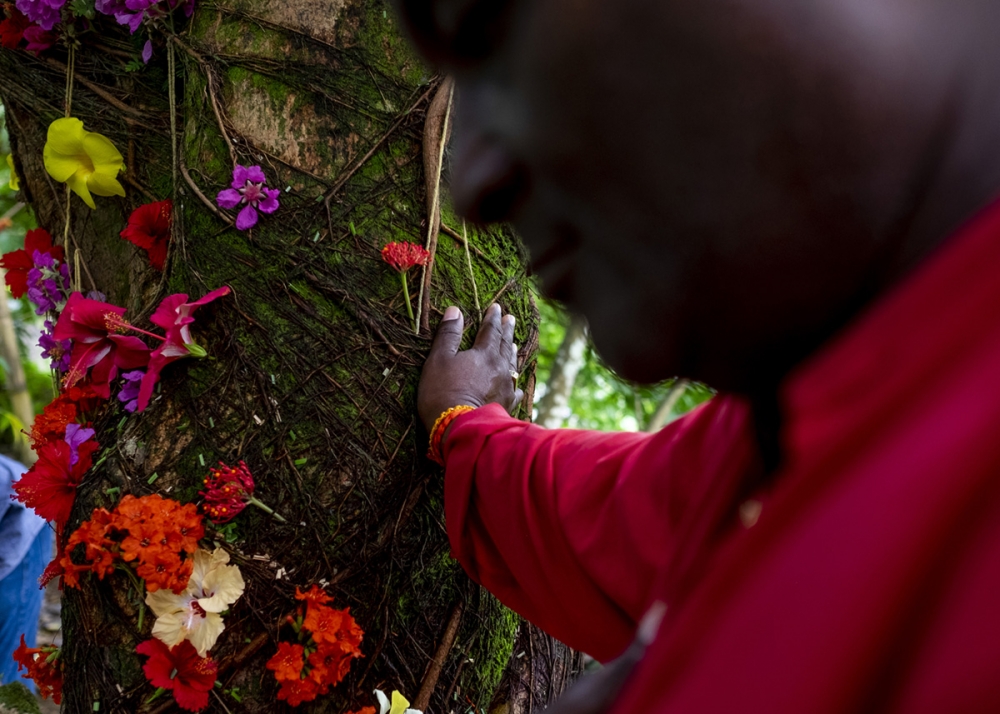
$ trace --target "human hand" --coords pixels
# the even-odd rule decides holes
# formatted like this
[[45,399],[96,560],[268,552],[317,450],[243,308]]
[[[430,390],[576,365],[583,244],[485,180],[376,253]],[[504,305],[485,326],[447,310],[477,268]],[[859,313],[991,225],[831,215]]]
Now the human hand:
[[643,658],[648,647],[655,639],[667,607],[663,602],[657,601],[649,608],[638,626],[635,639],[623,654],[594,673],[583,676],[562,696],[551,706],[545,710],[546,714],[606,714],[616,702],[635,668]]
[[418,413],[429,432],[438,418],[445,410],[457,405],[468,405],[476,407],[495,402],[511,411],[523,399],[523,391],[517,388],[512,373],[517,374],[517,347],[513,343],[515,320],[514,315],[503,316],[499,305],[494,304],[487,310],[473,347],[459,352],[465,322],[458,307],[447,308],[424,367],[418,389]]

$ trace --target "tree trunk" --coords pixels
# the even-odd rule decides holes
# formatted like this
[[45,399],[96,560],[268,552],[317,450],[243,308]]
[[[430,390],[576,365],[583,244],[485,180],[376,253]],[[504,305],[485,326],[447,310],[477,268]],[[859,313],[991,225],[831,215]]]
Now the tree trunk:
[[587,341],[587,326],[584,317],[573,315],[562,342],[555,356],[548,379],[545,383],[545,393],[539,401],[537,423],[547,428],[558,428],[563,426],[570,415],[569,402],[576,379],[584,364],[584,357]]
[[[98,198],[96,211],[70,197],[68,246],[84,290],[99,289],[140,325],[165,295],[182,291],[196,297],[225,284],[234,294],[199,312],[197,335],[211,357],[179,362],[165,370],[159,394],[144,413],[130,417],[112,400],[95,423],[104,458],[80,487],[69,529],[123,493],[159,493],[195,501],[201,480],[216,461],[247,461],[258,482],[257,496],[289,520],[284,525],[251,507],[215,540],[225,543],[247,580],[247,591],[226,618],[226,630],[212,652],[221,667],[209,712],[281,712],[273,676],[263,665],[274,652],[280,625],[295,606],[294,587],[326,582],[337,607],[348,606],[365,631],[363,658],[333,692],[301,710],[339,713],[372,703],[372,689],[398,689],[412,699],[424,690],[430,712],[466,711],[510,698],[495,692],[511,659],[521,622],[463,574],[450,554],[444,527],[441,473],[423,457],[427,439],[415,416],[415,389],[432,330],[413,332],[397,277],[380,259],[379,250],[388,241],[436,242],[437,222],[428,211],[442,151],[422,151],[427,128],[431,147],[439,146],[449,117],[424,120],[443,83],[422,67],[398,33],[388,6],[379,0],[220,0],[200,5],[177,35],[159,22],[152,63],[133,71],[144,36],[130,37],[109,18],[97,17],[96,31],[78,35],[71,114],[112,140],[125,156],[126,199]],[[173,711],[172,704],[143,704],[152,693],[133,648],[149,636],[152,616],[139,628],[137,608],[122,574],[64,592],[65,712]],[[527,358],[537,345],[537,319],[519,242],[504,228],[470,229],[468,262],[458,222],[445,203],[431,276],[422,304],[418,268],[410,273],[411,296],[433,329],[445,305],[457,304],[473,316],[474,286],[484,305],[496,299],[518,317],[517,340]],[[68,52],[61,45],[39,57],[0,49],[0,88],[25,197],[53,236],[63,236],[67,195],[44,171],[41,155],[49,122],[63,116]],[[229,184],[234,163],[263,165],[271,186],[281,187],[281,208],[248,232],[238,232],[215,206],[215,194]],[[150,269],[145,255],[117,236],[133,208],[165,197],[174,199],[173,243],[165,274]],[[560,673],[575,671],[573,652],[545,656],[531,667]],[[516,702],[509,711],[531,711]]]

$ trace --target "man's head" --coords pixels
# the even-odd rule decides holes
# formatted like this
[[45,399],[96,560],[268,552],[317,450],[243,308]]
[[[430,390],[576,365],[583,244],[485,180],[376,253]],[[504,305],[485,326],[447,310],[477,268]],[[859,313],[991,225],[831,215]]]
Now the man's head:
[[904,266],[916,224],[935,221],[920,214],[955,142],[956,82],[984,15],[997,17],[986,0],[397,0],[406,23],[426,56],[456,77],[458,102],[450,187],[457,209],[474,219],[513,221],[526,243],[545,292],[587,316],[598,350],[624,376],[646,382],[682,373],[723,388],[745,390],[787,368],[843,322]]

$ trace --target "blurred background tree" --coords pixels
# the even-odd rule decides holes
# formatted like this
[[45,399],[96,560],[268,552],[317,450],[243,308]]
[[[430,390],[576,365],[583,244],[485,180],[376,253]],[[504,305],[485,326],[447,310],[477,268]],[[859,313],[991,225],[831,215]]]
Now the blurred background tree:
[[[26,299],[12,299],[4,289],[5,304],[0,305],[0,404],[0,450],[30,464],[34,457],[22,432],[30,429],[32,419],[53,397],[53,382],[37,344],[41,319],[37,317]],[[4,108],[0,104],[0,252],[5,253],[23,247],[26,232],[36,227],[35,218],[29,207],[19,201],[12,186],[12,172],[7,158],[10,154],[10,145],[6,130]]]

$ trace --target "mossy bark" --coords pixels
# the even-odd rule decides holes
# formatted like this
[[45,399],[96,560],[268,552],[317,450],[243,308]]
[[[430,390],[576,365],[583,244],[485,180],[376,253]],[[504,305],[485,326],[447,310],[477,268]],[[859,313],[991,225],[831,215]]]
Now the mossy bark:
[[[415,387],[432,335],[408,322],[397,275],[380,260],[379,249],[391,240],[426,241],[428,215],[421,148],[427,108],[441,82],[419,63],[399,35],[390,10],[381,0],[223,0],[198,6],[189,25],[154,29],[155,59],[137,72],[129,67],[146,35],[130,37],[106,17],[78,38],[72,114],[111,139],[126,157],[126,199],[98,199],[97,211],[69,198],[69,251],[80,266],[82,290],[99,289],[140,323],[167,293],[198,295],[225,284],[234,294],[199,312],[196,335],[211,357],[179,362],[165,370],[158,395],[143,415],[129,416],[112,400],[96,421],[102,459],[80,487],[71,527],[124,493],[164,493],[184,501],[197,500],[201,479],[215,462],[245,460],[258,480],[257,496],[288,519],[285,525],[252,508],[208,537],[226,546],[248,582],[247,592],[226,617],[226,630],[213,650],[221,675],[208,711],[280,712],[274,681],[263,665],[274,651],[284,616],[295,608],[294,588],[326,583],[338,606],[348,606],[365,630],[364,655],[340,686],[302,711],[345,712],[370,703],[373,688],[396,689],[416,697],[457,605],[462,616],[430,699],[429,712],[484,710],[491,705],[524,712],[551,699],[552,686],[524,698],[524,665],[561,682],[580,668],[577,656],[556,643],[514,651],[522,623],[464,576],[450,555],[443,524],[442,474],[422,456],[427,440],[414,414]],[[64,593],[65,712],[132,712],[164,709],[163,699],[144,705],[151,692],[133,648],[150,634],[151,616],[139,628],[137,598],[122,575]],[[476,322],[473,284],[483,307],[496,299],[519,318],[516,338],[529,374],[537,323],[521,245],[506,229],[468,229],[472,271],[460,239],[464,226],[445,208],[430,290],[433,326],[445,305],[458,304]],[[53,236],[63,235],[67,195],[44,171],[41,157],[48,123],[64,114],[67,49],[58,46],[41,58],[0,49],[0,89],[26,198]],[[280,210],[247,232],[236,231],[212,205],[237,163],[263,165],[271,185],[282,189]],[[168,197],[175,200],[174,234],[167,270],[161,276],[119,233],[135,206]],[[170,85],[177,99],[171,123]],[[418,279],[409,280],[416,306]]]

